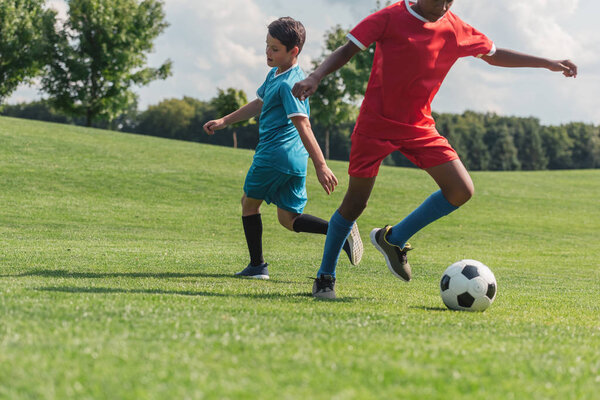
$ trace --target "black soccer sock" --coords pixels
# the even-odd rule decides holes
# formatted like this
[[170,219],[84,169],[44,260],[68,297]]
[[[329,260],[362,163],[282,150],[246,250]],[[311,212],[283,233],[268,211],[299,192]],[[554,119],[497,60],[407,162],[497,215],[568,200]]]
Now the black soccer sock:
[[262,233],[263,229],[262,225],[261,214],[254,214],[256,215],[244,216],[242,218],[244,231],[250,255],[251,263],[252,266],[257,266],[265,262],[262,253]]
[[295,232],[302,232],[322,234],[326,235],[328,228],[328,222],[320,218],[311,215],[305,214],[301,214],[295,219],[293,224],[293,228]]

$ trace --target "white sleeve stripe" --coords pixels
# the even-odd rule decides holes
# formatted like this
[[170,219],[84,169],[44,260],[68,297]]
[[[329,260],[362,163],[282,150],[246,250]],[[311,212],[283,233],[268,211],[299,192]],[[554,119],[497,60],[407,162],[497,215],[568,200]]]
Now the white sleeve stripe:
[[[485,54],[486,56],[492,56],[496,53],[497,49],[494,43],[492,43],[492,47],[489,53]],[[477,57],[480,58],[484,56],[484,54],[479,54]]]
[[359,41],[359,40],[349,33],[346,36],[348,40],[352,41],[353,43],[359,47],[363,51],[367,49],[367,47]]
[[294,113],[287,115],[287,118],[289,118],[297,116],[303,116],[307,118],[308,118],[308,115],[304,113]]
[[263,101],[262,97],[258,94],[258,90],[256,93],[257,98],[262,101]]

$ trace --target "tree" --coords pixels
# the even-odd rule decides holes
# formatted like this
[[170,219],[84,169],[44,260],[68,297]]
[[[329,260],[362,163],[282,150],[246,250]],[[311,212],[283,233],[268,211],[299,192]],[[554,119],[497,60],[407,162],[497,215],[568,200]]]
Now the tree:
[[540,134],[540,127],[539,120],[535,118],[518,119],[514,137],[515,143],[518,150],[519,159],[521,164],[521,169],[526,170],[542,170],[546,168],[548,164],[548,159],[542,141]]
[[491,158],[489,164],[489,169],[492,170],[508,171],[521,169],[518,157],[518,152],[508,128],[506,125],[502,125],[497,133],[496,131],[497,137],[496,141],[490,151]]
[[599,129],[591,125],[587,125],[583,123],[572,123],[565,125],[569,136],[573,141],[572,153],[573,157],[573,168],[583,169],[584,168],[594,168],[600,165],[600,135],[598,130]]
[[[248,103],[247,96],[243,90],[237,90],[233,88],[229,88],[225,90],[218,89],[218,94],[211,102],[219,115],[224,116],[229,114],[237,110]],[[247,121],[241,121],[232,125],[233,131],[232,135],[233,143],[233,147],[237,149],[237,136],[235,127],[241,127],[250,125],[255,123],[254,118]]]
[[56,14],[53,10],[43,9],[44,0],[1,0],[0,5],[0,104],[22,83],[37,75],[45,61],[44,52],[46,45],[46,33],[53,29]]
[[8,104],[3,107],[1,114],[7,116],[34,120],[47,121],[61,123],[71,123],[68,117],[56,113],[46,101],[42,100],[26,103]]
[[[325,129],[325,158],[330,159],[330,142],[331,132],[333,128],[356,119],[358,109],[351,103],[364,93],[364,89],[368,80],[368,75],[364,76],[364,71],[361,67],[364,56],[359,53],[347,64],[341,69],[326,76],[321,82],[317,90],[311,97],[311,118],[319,125]],[[337,25],[325,34],[325,47],[321,58],[313,61],[314,69],[335,50],[346,42],[346,31]],[[368,51],[363,53],[369,54]]]
[[573,163],[572,151],[573,145],[573,139],[569,137],[567,130],[564,126],[556,127],[553,126],[549,127],[544,127],[541,132],[541,136],[545,153],[548,159],[548,169],[568,169],[572,167]]
[[137,132],[149,135],[177,139],[181,139],[195,115],[195,109],[193,105],[184,98],[183,100],[175,99],[167,99],[162,101],[156,105],[149,106],[147,110],[142,113],[139,118],[139,122],[136,128]]
[[153,41],[168,25],[164,19],[163,3],[159,0],[69,0],[68,18],[64,25],[53,32],[50,51],[52,61],[47,67],[42,83],[43,90],[48,94],[53,105],[71,115],[85,117],[87,127],[97,118],[111,120],[137,100],[131,89],[133,85],[144,86],[154,80],[167,78],[171,73],[171,61],[168,60],[158,68],[146,68],[146,54],[153,49]]

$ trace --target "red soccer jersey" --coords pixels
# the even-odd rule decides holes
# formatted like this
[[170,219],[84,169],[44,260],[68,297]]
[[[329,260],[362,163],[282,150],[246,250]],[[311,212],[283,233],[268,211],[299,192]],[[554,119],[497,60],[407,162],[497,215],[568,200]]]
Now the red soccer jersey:
[[492,41],[449,11],[437,22],[429,22],[410,8],[409,0],[404,0],[387,7],[369,16],[359,23],[348,35],[348,39],[364,50],[375,41],[376,47],[372,69],[365,96],[355,128],[355,132],[373,137],[386,139],[415,137],[435,131],[435,123],[431,115],[431,103],[451,67],[459,57],[491,55],[496,51]]

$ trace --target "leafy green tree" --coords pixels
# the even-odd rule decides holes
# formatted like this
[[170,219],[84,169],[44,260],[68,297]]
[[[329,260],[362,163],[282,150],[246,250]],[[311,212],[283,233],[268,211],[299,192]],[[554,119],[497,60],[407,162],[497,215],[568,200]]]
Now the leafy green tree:
[[46,34],[53,29],[56,13],[52,10],[44,9],[44,0],[0,0],[0,104],[22,83],[37,75],[45,62]]
[[600,138],[599,129],[591,125],[587,125],[583,123],[571,123],[566,125],[567,134],[573,139],[573,146],[572,150],[573,156],[573,168],[577,168],[581,169],[586,168],[594,168],[600,166]]
[[136,129],[137,132],[149,135],[156,136],[179,139],[191,123],[196,111],[193,105],[184,99],[166,99],[156,105],[152,105],[140,115],[138,125]]
[[[355,106],[343,100],[344,94],[343,87],[339,73],[332,73],[325,77],[321,82],[317,90],[311,97],[311,117],[316,123],[320,127],[324,128],[325,144],[324,154],[326,159],[330,159],[331,149],[330,140],[332,130],[341,125],[349,122],[355,119],[357,114],[357,110]],[[316,66],[321,62],[312,62]]]
[[[359,110],[352,102],[363,95],[368,79],[368,74],[361,67],[361,62],[365,57],[364,53],[369,54],[369,51],[359,53],[343,68],[328,75],[321,81],[317,90],[310,98],[311,110],[311,117],[319,127],[324,128],[325,144],[324,154],[326,159],[330,158],[331,153],[330,144],[332,131],[337,127],[355,120]],[[334,51],[346,42],[346,31],[337,25],[325,34],[325,43],[322,56],[312,62],[314,69]]]
[[513,138],[510,133],[508,128],[506,125],[502,125],[497,132],[497,139],[491,149],[490,153],[491,157],[488,169],[493,170],[508,171],[520,169],[520,165],[517,148],[515,147]]
[[541,127],[538,119],[534,118],[525,118],[516,121],[515,144],[518,150],[519,159],[521,164],[521,169],[526,170],[542,170],[546,168],[548,164],[548,160],[542,141],[540,134]]
[[541,131],[541,135],[544,151],[548,159],[548,163],[547,167],[550,169],[567,169],[572,168],[573,162],[572,156],[573,140],[569,135],[565,127],[563,126],[557,127],[554,126],[550,127],[544,127]]
[[1,114],[3,115],[12,117],[61,123],[69,123],[73,122],[67,117],[59,114],[44,100],[40,100],[27,103],[8,104],[3,107]]
[[157,79],[166,79],[171,73],[171,63],[168,59],[164,64],[157,68],[146,67],[147,55],[153,48],[153,41],[168,25],[165,20],[162,0],[69,0],[68,18],[64,25],[53,32],[50,53],[53,61],[48,66],[42,82],[43,89],[48,94],[53,105],[71,115],[85,117],[87,126],[91,126],[93,121],[98,118],[111,120],[129,107],[136,99],[131,86],[144,86]]
[[[211,102],[220,118],[237,110],[248,103],[247,96],[243,90],[237,90],[233,88],[229,88],[225,90],[219,88],[217,95]],[[242,127],[254,124],[255,122],[254,118],[246,121],[241,121],[231,126],[232,130],[233,147],[238,148],[238,142],[237,138],[236,127]]]
[[468,169],[475,170],[486,170],[488,166],[490,156],[488,148],[484,140],[486,129],[480,114],[468,111],[457,117],[454,128],[456,134],[461,135],[461,142],[464,147],[464,151],[460,156]]

